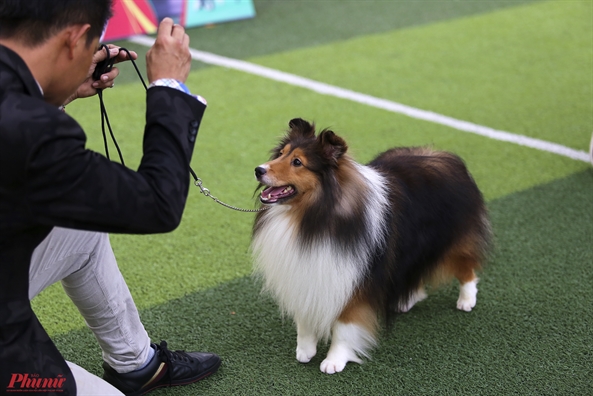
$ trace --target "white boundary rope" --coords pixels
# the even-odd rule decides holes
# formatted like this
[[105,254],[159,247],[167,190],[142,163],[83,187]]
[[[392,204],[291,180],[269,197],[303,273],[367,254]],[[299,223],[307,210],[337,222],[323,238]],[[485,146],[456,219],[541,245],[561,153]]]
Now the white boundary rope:
[[[508,142],[567,157],[572,159],[586,162],[590,161],[589,154],[583,151],[576,150],[559,144],[491,128],[428,111],[412,107],[392,101],[371,96],[273,69],[248,62],[201,51],[190,49],[192,58],[201,62],[236,70],[311,90],[320,94],[332,96],[352,101],[388,111],[405,115],[413,118],[447,126],[457,130],[476,134],[496,140]],[[154,43],[154,39],[148,36],[140,35],[126,39],[134,43],[150,47]]]

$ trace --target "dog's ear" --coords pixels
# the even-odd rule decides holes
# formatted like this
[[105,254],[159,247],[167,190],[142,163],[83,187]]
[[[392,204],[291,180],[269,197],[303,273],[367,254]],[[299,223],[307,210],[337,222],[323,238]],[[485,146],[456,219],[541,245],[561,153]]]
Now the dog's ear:
[[300,118],[297,118],[290,120],[289,125],[290,130],[289,131],[289,136],[293,137],[298,136],[307,138],[314,137],[315,133],[315,128],[314,124],[310,124],[310,123]]
[[336,135],[333,131],[329,130],[323,130],[319,135],[317,139],[319,144],[321,147],[323,155],[328,159],[336,161],[344,155],[347,151],[348,147],[345,141],[340,137]]

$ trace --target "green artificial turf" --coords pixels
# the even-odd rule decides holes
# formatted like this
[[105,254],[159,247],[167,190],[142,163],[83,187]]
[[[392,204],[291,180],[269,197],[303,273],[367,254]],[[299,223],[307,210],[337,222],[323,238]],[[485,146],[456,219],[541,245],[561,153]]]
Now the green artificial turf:
[[358,38],[338,43],[292,51],[255,59],[256,63],[375,96],[494,128],[551,141],[586,151],[590,140],[593,114],[593,7],[591,2],[563,2],[555,1],[531,4],[481,15]]
[[[292,117],[302,117],[332,128],[347,140],[352,155],[362,163],[391,146],[427,145],[456,152],[464,159],[489,203],[496,237],[496,253],[482,275],[477,309],[468,314],[455,310],[457,287],[445,286],[398,320],[392,332],[385,334],[371,361],[363,365],[349,364],[343,374],[324,376],[317,370],[326,346],[310,365],[301,365],[294,359],[295,331],[289,319],[282,320],[274,303],[259,293],[260,286],[251,278],[249,247],[252,214],[234,212],[217,205],[192,187],[181,226],[170,235],[111,235],[114,251],[153,340],[167,339],[172,349],[210,350],[223,356],[220,372],[203,383],[154,394],[415,394],[560,394],[581,395],[591,391],[592,311],[593,173],[589,164],[552,154],[489,139],[224,68],[202,67],[197,62],[186,84],[209,101],[191,165],[214,195],[236,206],[254,207],[254,168],[265,160]],[[488,126],[549,140],[584,151],[593,131],[592,7],[590,2],[412,2],[256,1],[257,18],[190,31],[192,46],[278,68],[321,81]],[[100,349],[60,286],[54,284],[33,301],[35,311],[65,357],[100,375]],[[134,169],[140,161],[144,113],[144,90],[138,82],[126,84],[134,73],[130,65],[122,65],[122,78],[115,89],[105,91],[106,106],[127,165]],[[68,105],[68,111],[86,129],[90,148],[103,152],[97,99],[89,99]]]

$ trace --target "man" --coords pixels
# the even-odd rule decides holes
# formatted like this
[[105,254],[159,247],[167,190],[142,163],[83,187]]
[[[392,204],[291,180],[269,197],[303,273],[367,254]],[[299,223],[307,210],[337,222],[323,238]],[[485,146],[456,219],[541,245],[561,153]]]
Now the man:
[[[111,0],[0,0],[0,394],[25,391],[64,395],[115,394],[141,395],[157,387],[188,384],[215,372],[221,363],[219,357],[209,353],[169,351],[165,343],[152,344],[141,322],[129,291],[117,267],[106,232],[135,233],[171,232],[179,224],[189,187],[189,164],[197,132],[205,107],[203,99],[192,96],[183,84],[190,71],[189,38],[182,27],[167,18],[161,22],[155,44],[147,54],[148,91],[142,162],[136,172],[85,149],[86,136],[78,124],[63,111],[62,106],[74,98],[92,95],[99,89],[111,87],[118,72],[115,68],[95,82],[90,77],[96,63],[106,57],[105,50],[97,51],[100,35],[111,13]],[[63,359],[32,311],[29,299],[59,279],[100,344],[103,354],[104,380]],[[127,56],[111,45],[111,55],[122,61]]]

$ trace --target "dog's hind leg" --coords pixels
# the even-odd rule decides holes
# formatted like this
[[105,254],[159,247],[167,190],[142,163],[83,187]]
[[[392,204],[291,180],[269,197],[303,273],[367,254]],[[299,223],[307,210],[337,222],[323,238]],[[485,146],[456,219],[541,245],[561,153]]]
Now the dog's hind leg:
[[477,284],[479,280],[475,273],[475,269],[480,267],[479,262],[471,255],[460,254],[451,256],[453,261],[449,264],[453,274],[459,280],[460,288],[459,297],[457,301],[457,309],[464,311],[469,312],[475,307],[477,300]]
[[316,355],[318,338],[315,332],[310,329],[308,325],[306,325],[301,321],[295,320],[297,325],[297,340],[296,357],[299,362],[303,363],[307,363]]
[[473,279],[462,284],[460,280],[460,292],[459,297],[457,303],[457,309],[462,310],[468,312],[472,310],[475,306],[477,301],[477,284],[479,279],[475,276]]
[[460,286],[459,297],[457,301],[457,309],[464,311],[469,312],[475,307],[477,300],[477,284],[479,280],[474,271],[480,269],[483,255],[481,247],[482,243],[480,237],[481,234],[475,233],[468,236],[455,245],[445,257],[443,269],[445,270],[444,276],[453,276],[458,279]]
[[358,363],[362,363],[360,356],[368,356],[369,351],[376,343],[376,335],[378,324],[377,315],[368,302],[359,300],[352,300],[332,327],[332,338],[331,345],[326,358],[322,362],[320,366],[321,371],[328,374],[332,374],[343,370],[348,361],[352,361]]

